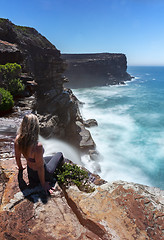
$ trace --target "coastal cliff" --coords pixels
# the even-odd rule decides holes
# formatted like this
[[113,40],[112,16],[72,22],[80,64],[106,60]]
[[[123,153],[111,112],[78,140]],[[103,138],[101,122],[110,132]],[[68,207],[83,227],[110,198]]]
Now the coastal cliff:
[[34,80],[37,85],[35,97],[35,101],[33,105],[33,111],[36,112],[40,123],[41,135],[47,138],[52,137],[56,137],[70,142],[79,148],[82,138],[85,139],[86,131],[89,138],[83,145],[82,148],[88,149],[88,143],[90,148],[94,148],[94,142],[91,137],[91,136],[87,130],[83,131],[75,121],[82,121],[79,111],[76,99],[71,90],[64,87],[63,85],[66,80],[63,74],[66,66],[60,55],[60,51],[43,36],[34,29],[29,27],[18,26],[6,19],[0,19],[0,63],[4,64],[8,62],[15,62],[21,64],[23,72],[23,75]]
[[65,76],[69,79],[67,86],[73,88],[101,86],[119,84],[131,79],[131,77],[127,72],[127,60],[125,55],[123,54],[102,53],[99,53],[95,54],[62,54],[62,57],[65,61],[67,65],[67,68],[65,72]]
[[[31,112],[32,106],[32,98],[37,99],[32,111],[37,111],[40,122],[43,135],[48,137],[53,136],[64,137],[65,135],[69,139],[74,129],[75,136],[80,135],[81,143],[85,140],[82,148],[86,147],[86,141],[91,146],[89,141],[90,137],[89,133],[84,129],[84,136],[79,129],[84,128],[80,118],[76,99],[71,90],[63,88],[64,77],[62,75],[65,65],[60,56],[60,52],[34,29],[17,26],[6,20],[0,20],[0,60],[2,65],[8,61],[21,63],[24,73],[31,76],[37,83],[36,97],[23,99],[19,103],[19,111],[15,111],[10,115],[0,118],[0,239],[5,240],[9,239],[14,240],[24,239],[33,240],[56,239],[79,240],[90,239],[109,240],[115,239],[142,240],[149,239],[158,240],[162,239],[163,229],[163,216],[164,192],[159,189],[136,184],[119,181],[111,183],[107,183],[97,175],[92,174],[93,179],[91,183],[95,190],[94,192],[88,193],[81,191],[76,187],[72,186],[66,189],[57,184],[50,198],[45,196],[41,187],[29,188],[27,174],[27,169],[18,173],[14,156],[14,138],[23,116],[27,112]],[[25,158],[22,165],[26,165]]]

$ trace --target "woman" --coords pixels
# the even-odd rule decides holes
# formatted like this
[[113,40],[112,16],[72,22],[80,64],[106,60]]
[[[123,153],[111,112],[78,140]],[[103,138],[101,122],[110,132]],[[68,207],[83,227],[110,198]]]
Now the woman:
[[43,157],[44,150],[42,145],[39,141],[38,143],[39,127],[39,122],[37,117],[33,114],[28,114],[30,115],[25,115],[22,122],[17,135],[14,143],[15,149],[15,156],[17,165],[19,170],[23,170],[26,169],[22,166],[21,159],[21,154],[24,154],[23,155],[27,161],[27,170],[28,174],[29,182],[31,186],[35,186],[39,183],[41,184],[46,193],[49,191],[50,187],[48,181],[51,181],[53,177],[53,174],[58,165],[62,162],[63,158],[63,157],[62,153],[58,153],[53,156],[44,158]]

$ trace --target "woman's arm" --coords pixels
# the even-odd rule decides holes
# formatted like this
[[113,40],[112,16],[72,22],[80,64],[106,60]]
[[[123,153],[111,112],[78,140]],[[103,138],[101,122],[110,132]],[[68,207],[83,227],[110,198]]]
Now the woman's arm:
[[16,162],[19,169],[19,170],[23,170],[24,169],[21,162],[21,150],[20,152],[19,147],[17,141],[17,137],[14,142],[15,156]]
[[36,166],[40,182],[42,186],[46,193],[47,193],[47,192],[50,188],[49,184],[45,181],[45,171],[44,167],[43,152],[43,148],[41,144],[40,143],[37,147],[36,155],[35,156]]
[[38,174],[41,185],[44,186],[45,182],[45,174],[44,167],[43,152],[43,148],[41,144],[40,143],[37,147],[37,149],[35,155],[36,167]]

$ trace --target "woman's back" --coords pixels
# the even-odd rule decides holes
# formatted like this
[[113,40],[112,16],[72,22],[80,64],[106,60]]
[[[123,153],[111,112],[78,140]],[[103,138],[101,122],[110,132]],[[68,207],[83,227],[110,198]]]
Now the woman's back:
[[38,141],[36,145],[30,145],[24,154],[23,152],[22,152],[19,145],[18,141],[17,141],[19,137],[19,135],[18,135],[15,140],[17,151],[18,152],[23,155],[27,162],[27,165],[34,170],[37,170],[38,166],[38,154],[39,156],[41,152],[42,154],[42,156],[40,160],[43,161],[43,147],[41,143],[39,143]]

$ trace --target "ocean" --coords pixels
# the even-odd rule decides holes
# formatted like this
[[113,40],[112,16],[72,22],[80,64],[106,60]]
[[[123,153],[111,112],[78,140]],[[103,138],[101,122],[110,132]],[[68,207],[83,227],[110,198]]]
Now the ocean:
[[100,155],[100,159],[96,161],[92,161],[88,156],[83,156],[82,161],[86,168],[99,174],[104,179],[110,182],[111,181],[121,180],[131,182],[157,187],[164,190],[164,67],[128,67],[127,72],[135,78],[123,85],[106,86],[100,87],[73,89],[74,93],[80,101],[85,103],[81,108],[81,112],[84,119],[89,119],[93,118],[97,120],[99,126],[90,128],[89,129],[96,144],[96,148]]

